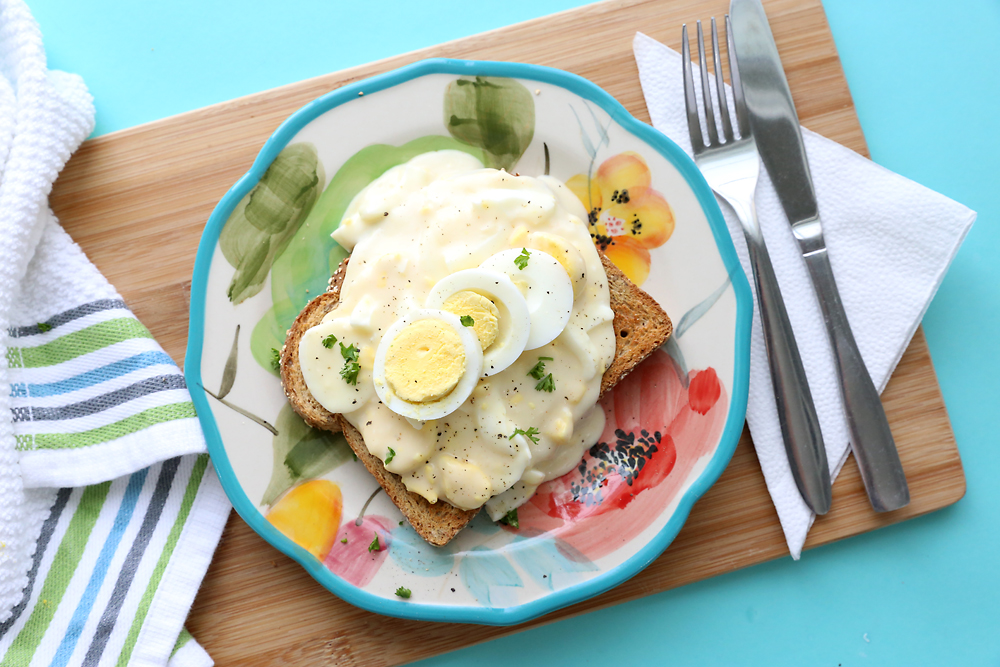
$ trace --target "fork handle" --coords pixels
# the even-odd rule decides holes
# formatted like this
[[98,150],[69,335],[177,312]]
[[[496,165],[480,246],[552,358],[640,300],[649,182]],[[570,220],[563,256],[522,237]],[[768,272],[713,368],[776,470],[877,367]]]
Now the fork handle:
[[874,510],[878,512],[892,511],[909,504],[909,492],[905,476],[880,398],[854,340],[838,291],[826,249],[820,248],[804,255],[815,288],[833,348],[844,406],[851,434],[852,448],[868,495]]
[[828,462],[817,415],[802,362],[780,290],[756,217],[755,207],[751,200],[749,211],[737,205],[733,207],[743,223],[756,287],[759,313],[782,436],[795,482],[804,501],[817,514],[825,514],[830,509],[832,494]]

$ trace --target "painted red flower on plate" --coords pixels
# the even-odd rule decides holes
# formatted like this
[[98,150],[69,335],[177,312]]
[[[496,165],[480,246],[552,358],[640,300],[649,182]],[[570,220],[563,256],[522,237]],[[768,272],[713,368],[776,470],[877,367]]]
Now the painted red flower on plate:
[[560,478],[544,484],[528,503],[519,509],[520,527],[551,531],[593,560],[608,554],[647,530],[678,496],[693,469],[714,449],[726,419],[728,401],[714,368],[689,372],[685,379],[675,361],[665,352],[659,349],[601,401],[607,422],[599,442],[587,452],[579,466]]

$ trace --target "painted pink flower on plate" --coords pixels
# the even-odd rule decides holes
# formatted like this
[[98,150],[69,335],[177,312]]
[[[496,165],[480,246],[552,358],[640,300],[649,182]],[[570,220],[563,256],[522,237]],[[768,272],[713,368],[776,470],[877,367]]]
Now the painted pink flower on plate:
[[[380,516],[367,516],[362,519],[361,526],[357,525],[355,520],[346,521],[341,527],[337,534],[332,547],[324,560],[326,567],[345,580],[358,587],[362,587],[369,583],[379,569],[389,553],[389,548],[392,539],[390,533],[395,524],[390,519]],[[370,549],[376,536],[378,540],[378,548]]]

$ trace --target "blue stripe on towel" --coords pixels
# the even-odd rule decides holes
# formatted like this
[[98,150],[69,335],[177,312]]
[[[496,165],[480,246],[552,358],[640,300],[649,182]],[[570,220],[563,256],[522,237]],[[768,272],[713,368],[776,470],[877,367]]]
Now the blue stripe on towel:
[[144,518],[130,550],[122,567],[108,603],[95,630],[90,646],[83,661],[84,667],[99,664],[101,657],[113,631],[127,595],[147,547],[156,529],[172,488],[181,460],[179,457],[163,461],[158,480]]
[[121,376],[140,369],[159,364],[174,364],[173,360],[165,353],[161,351],[148,351],[108,364],[60,381],[42,384],[12,383],[11,388],[11,397],[20,398],[29,397],[42,397],[58,395],[86,388]]
[[147,378],[128,386],[69,405],[54,407],[20,406],[12,408],[14,422],[33,421],[54,421],[78,418],[98,414],[106,410],[139,398],[160,392],[187,388],[183,376],[178,373],[170,375],[163,375]]
[[68,662],[79,639],[109,569],[111,562],[126,529],[129,524],[142,489],[149,469],[142,469],[131,476],[112,528],[102,548],[89,581],[73,614],[65,634],[49,667],[64,667]]

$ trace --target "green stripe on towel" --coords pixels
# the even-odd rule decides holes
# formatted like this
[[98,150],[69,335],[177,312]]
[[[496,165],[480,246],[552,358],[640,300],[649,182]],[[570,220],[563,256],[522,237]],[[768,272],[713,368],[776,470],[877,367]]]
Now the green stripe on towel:
[[75,433],[56,433],[28,435],[17,435],[17,450],[64,449],[71,449],[95,445],[122,437],[160,423],[185,418],[197,417],[193,404],[189,400],[171,404],[153,407],[113,423],[86,431]]
[[180,634],[171,653],[172,658],[176,652],[189,642],[193,637],[187,629],[187,628],[183,626]]
[[125,340],[140,338],[153,338],[150,333],[135,317],[122,317],[101,322],[71,333],[44,344],[33,347],[11,348],[7,352],[8,363],[13,367],[37,368],[55,365]]
[[140,601],[117,663],[117,667],[125,667],[128,663],[155,593],[183,529],[205,473],[209,459],[208,454],[200,454],[194,463],[178,514],[149,582]]
[[34,608],[27,622],[13,642],[2,663],[7,665],[7,658],[13,658],[13,664],[28,665],[46,633],[82,557],[109,491],[112,482],[107,482],[84,488],[79,503],[59,546]]

